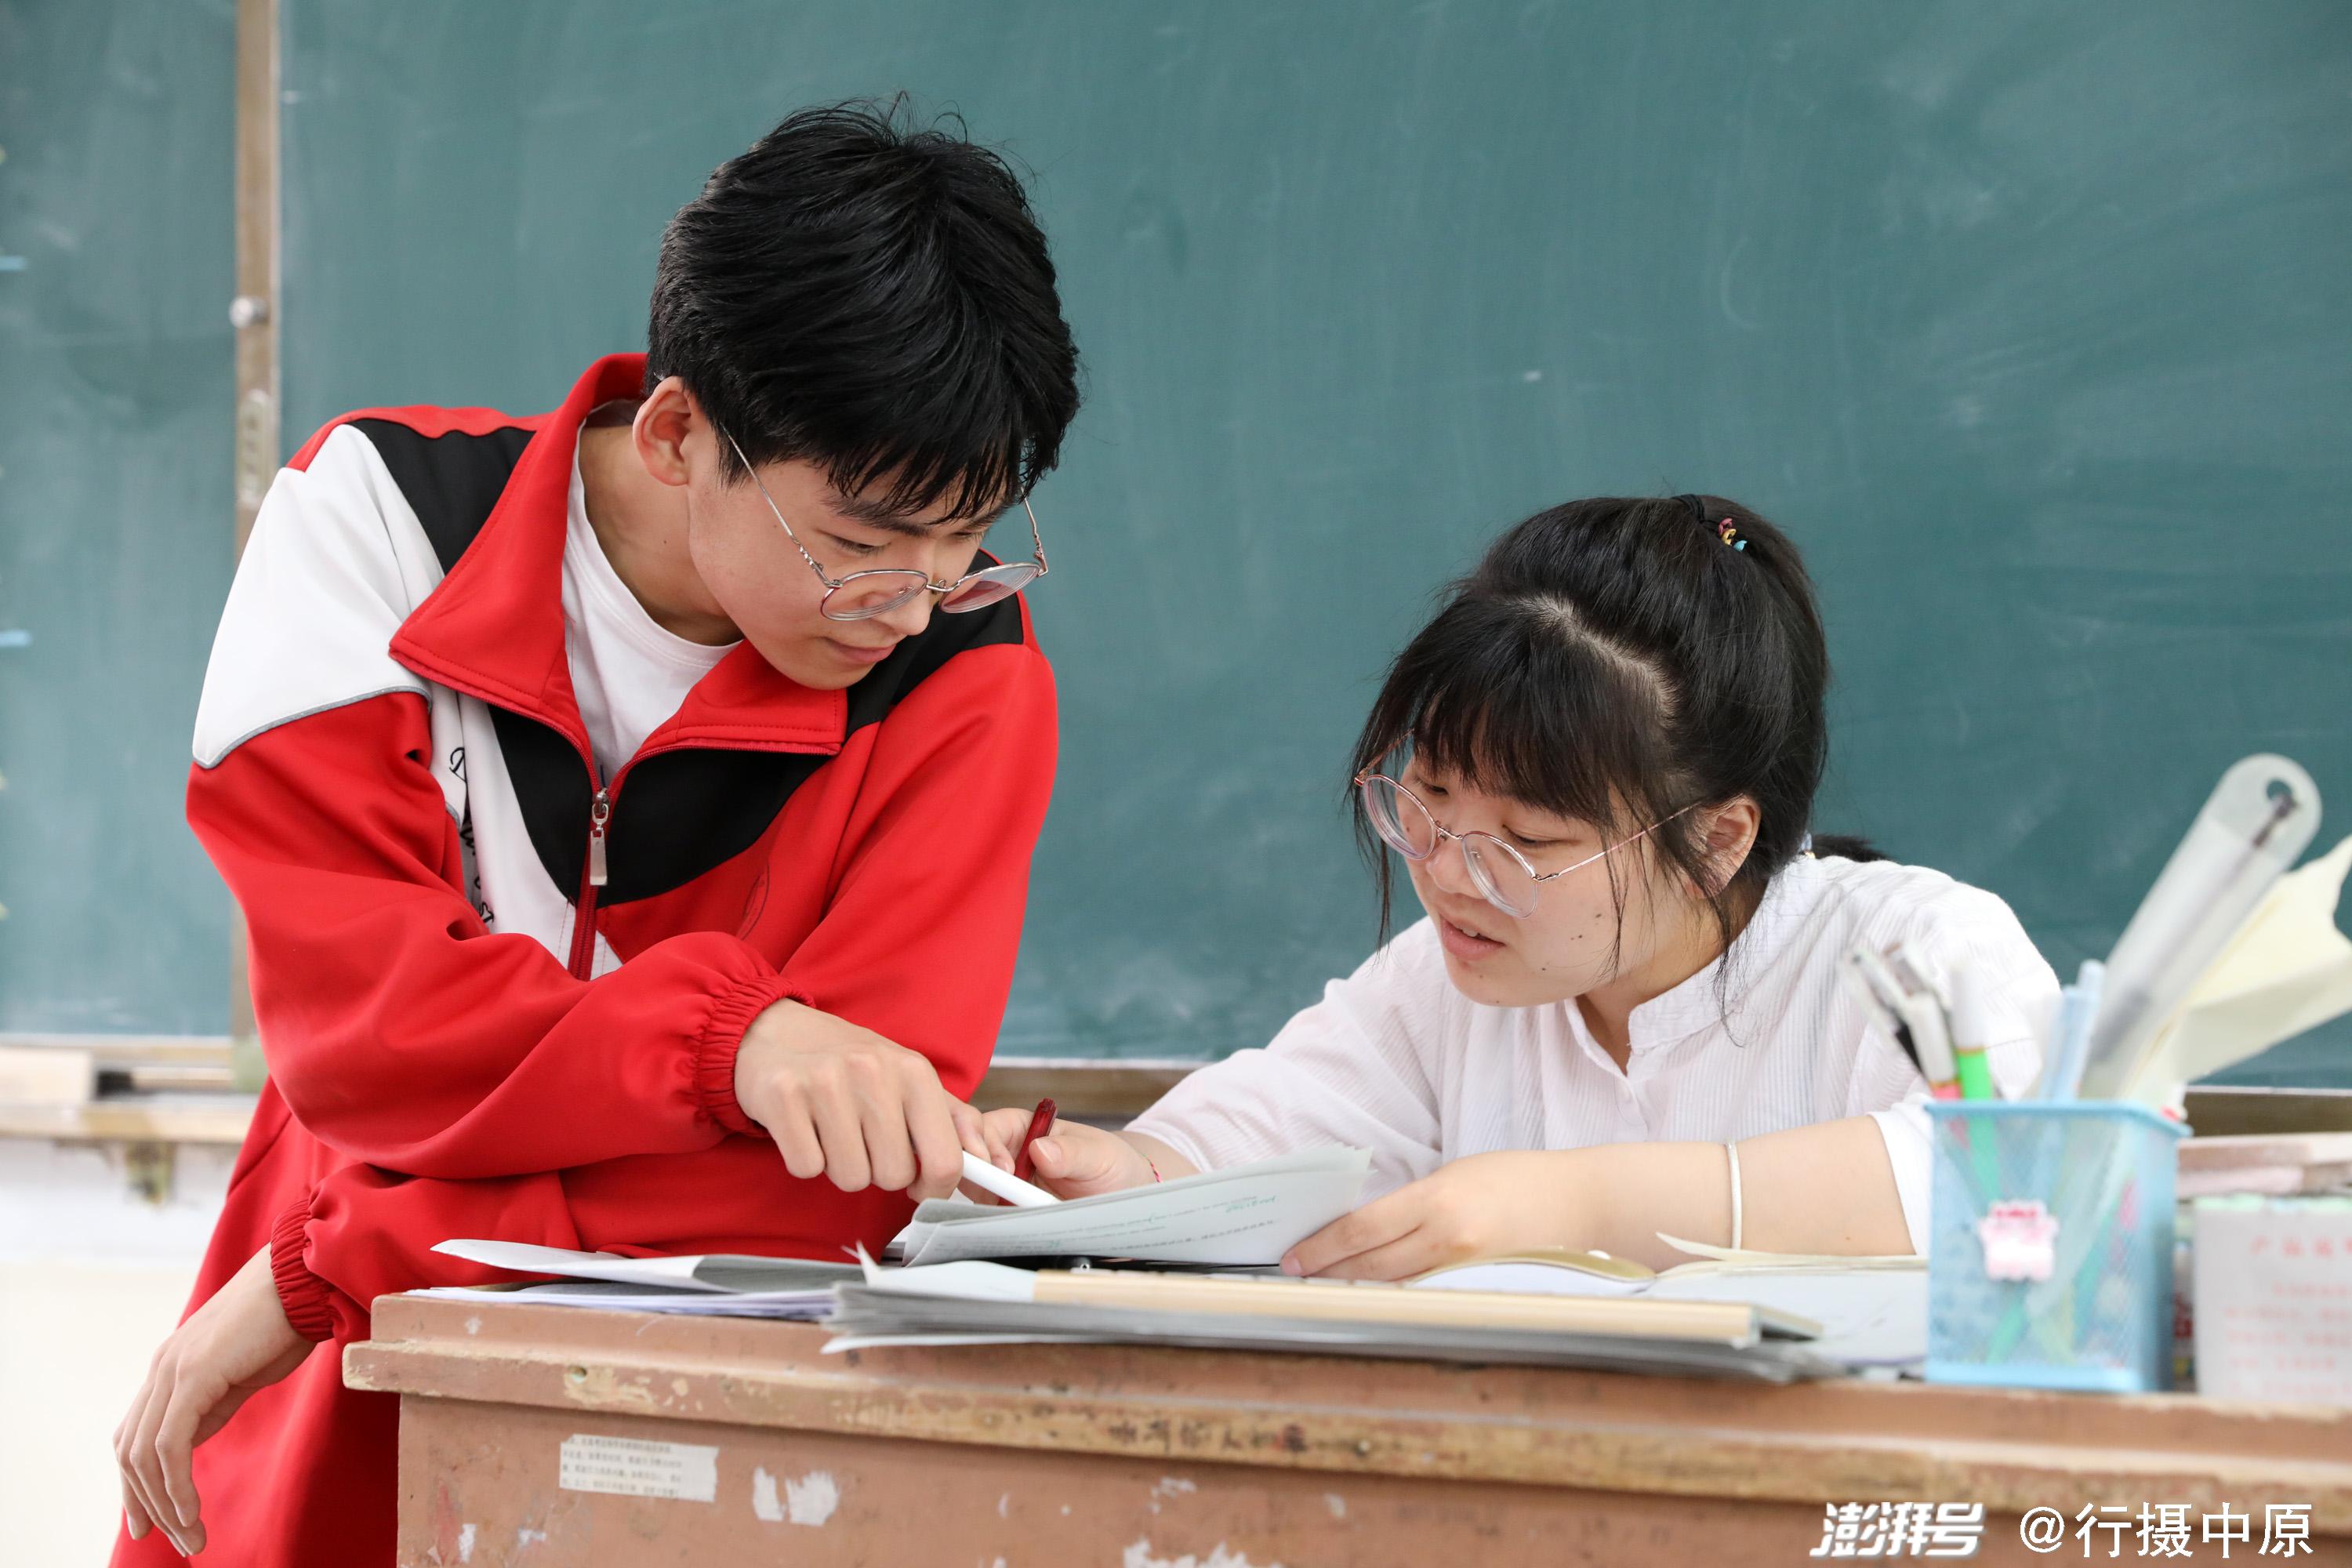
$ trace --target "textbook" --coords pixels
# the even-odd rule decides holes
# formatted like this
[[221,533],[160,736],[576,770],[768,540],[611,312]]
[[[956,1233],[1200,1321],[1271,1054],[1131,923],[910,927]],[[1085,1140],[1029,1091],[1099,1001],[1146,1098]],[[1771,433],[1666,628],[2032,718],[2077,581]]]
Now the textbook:
[[1927,1329],[1927,1258],[1918,1256],[1847,1257],[1739,1252],[1662,1236],[1669,1244],[1697,1255],[1694,1260],[1659,1272],[1632,1261],[1597,1254],[1545,1252],[1480,1260],[1431,1271],[1411,1281],[1418,1289],[1563,1295],[1668,1301],[1746,1303],[1810,1320],[1820,1327],[1813,1352],[1849,1367],[1904,1367],[1925,1361]]
[[862,1282],[837,1287],[827,1353],[873,1348],[1016,1342],[1121,1342],[1588,1367],[1791,1381],[1842,1373],[1843,1365],[1811,1350],[1818,1325],[1794,1313],[1746,1302],[1654,1300],[1607,1296],[1427,1289],[1398,1284],[1118,1269],[1027,1270],[979,1259],[887,1269],[868,1260]]
[[1370,1171],[1370,1153],[1362,1149],[1327,1146],[1118,1192],[1031,1207],[985,1205],[960,1199],[926,1201],[885,1253],[913,1267],[978,1258],[1119,1258],[1163,1265],[1275,1266],[1291,1247],[1355,1208]]

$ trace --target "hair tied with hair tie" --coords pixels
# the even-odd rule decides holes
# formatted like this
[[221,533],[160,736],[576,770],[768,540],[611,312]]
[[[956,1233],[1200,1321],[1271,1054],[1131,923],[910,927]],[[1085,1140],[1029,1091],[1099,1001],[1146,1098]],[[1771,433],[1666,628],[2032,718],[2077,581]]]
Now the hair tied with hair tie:
[[1738,538],[1737,530],[1731,519],[1726,517],[1717,525],[1717,531],[1722,542],[1735,550],[1743,552],[1747,547],[1747,542]]

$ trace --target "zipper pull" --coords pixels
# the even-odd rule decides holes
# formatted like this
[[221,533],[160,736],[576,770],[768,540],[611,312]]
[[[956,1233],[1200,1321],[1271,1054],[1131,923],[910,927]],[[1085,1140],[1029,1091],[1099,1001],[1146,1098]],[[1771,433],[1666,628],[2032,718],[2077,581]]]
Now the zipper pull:
[[609,793],[601,787],[595,795],[592,807],[588,850],[590,886],[602,888],[607,882],[606,829],[611,812]]

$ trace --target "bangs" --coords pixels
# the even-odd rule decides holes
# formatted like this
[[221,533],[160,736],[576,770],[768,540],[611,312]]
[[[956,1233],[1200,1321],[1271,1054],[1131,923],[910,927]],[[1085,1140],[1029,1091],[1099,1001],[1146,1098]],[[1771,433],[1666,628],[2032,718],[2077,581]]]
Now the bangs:
[[[842,495],[873,500],[896,517],[910,517],[944,505],[947,518],[971,519],[992,514],[1023,499],[1038,477],[1034,444],[1025,433],[1025,422],[1008,397],[929,398],[910,408],[900,403],[883,432],[843,437],[839,444],[823,443],[820,461],[828,480]],[[882,487],[878,495],[865,496],[875,486]]]
[[[797,421],[788,422],[768,453],[746,445],[757,461],[803,457],[815,463],[839,494],[877,505],[892,517],[908,518],[941,507],[949,519],[974,519],[993,514],[1025,497],[1053,457],[1038,438],[1042,413],[1019,394],[994,343],[961,345],[921,367],[894,367],[885,360],[865,374],[833,374],[837,395],[824,411],[806,410]],[[753,427],[772,426],[755,415]],[[752,406],[769,403],[755,393]]]
[[[971,142],[954,118],[919,127],[904,99],[801,110],[720,169],[664,229],[647,326],[646,390],[676,374],[752,464],[805,461],[864,510],[894,521],[937,510],[943,519],[980,520],[1024,499],[1055,463],[1078,402],[1076,350],[1062,315],[1054,266],[1018,177],[1002,155]],[[730,484],[741,477],[731,452],[721,447],[719,472]]]
[[1626,831],[1629,816],[1657,817],[1668,770],[1661,739],[1672,713],[1668,689],[1646,663],[1580,627],[1567,605],[1538,601],[1464,598],[1448,606],[1397,659],[1360,742],[1360,772],[1402,751],[1484,793],[1592,825],[1605,835]]

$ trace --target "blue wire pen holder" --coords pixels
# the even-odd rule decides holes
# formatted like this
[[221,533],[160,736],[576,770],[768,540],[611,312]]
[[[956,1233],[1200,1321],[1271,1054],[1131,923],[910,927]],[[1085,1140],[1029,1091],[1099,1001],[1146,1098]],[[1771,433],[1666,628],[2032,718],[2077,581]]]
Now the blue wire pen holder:
[[1930,1104],[1936,1146],[1926,1376],[1933,1382],[2083,1391],[2142,1392],[2167,1388],[2172,1363],[2176,1143],[2189,1130],[2137,1105],[2117,1103],[1941,1101]]

